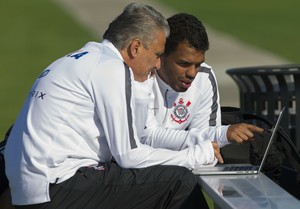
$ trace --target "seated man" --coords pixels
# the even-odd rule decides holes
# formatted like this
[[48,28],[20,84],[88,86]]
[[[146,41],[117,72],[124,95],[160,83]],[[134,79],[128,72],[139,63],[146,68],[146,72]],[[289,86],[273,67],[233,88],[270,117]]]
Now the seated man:
[[214,72],[210,66],[205,63],[205,54],[209,47],[208,37],[204,26],[196,17],[185,13],[179,13],[167,19],[170,27],[170,34],[166,42],[165,51],[161,59],[161,68],[155,71],[156,77],[153,88],[153,99],[149,107],[148,119],[143,137],[142,142],[150,145],[156,147],[166,148],[174,150],[181,150],[207,140],[218,143],[219,147],[223,147],[231,142],[242,143],[253,138],[253,132],[262,132],[263,129],[253,125],[243,123],[227,126],[221,126],[221,118],[218,87]]

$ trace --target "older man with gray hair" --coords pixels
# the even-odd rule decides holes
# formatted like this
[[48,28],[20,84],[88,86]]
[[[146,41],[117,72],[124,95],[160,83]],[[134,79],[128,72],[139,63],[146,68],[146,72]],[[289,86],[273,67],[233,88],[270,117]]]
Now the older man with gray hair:
[[158,149],[141,143],[140,138],[146,122],[149,97],[152,86],[151,72],[160,66],[160,60],[169,31],[168,23],[162,15],[150,6],[135,3],[127,5],[124,10],[109,26],[103,37],[103,43],[89,42],[79,50],[71,53],[53,62],[42,72],[33,85],[11,131],[5,150],[6,171],[12,196],[12,203],[18,208],[69,209],[122,208],[208,208],[196,178],[188,168],[193,168],[200,164],[213,162],[214,158],[213,153],[208,162],[203,162],[201,156],[194,153],[204,148],[200,144],[196,148],[177,151]]

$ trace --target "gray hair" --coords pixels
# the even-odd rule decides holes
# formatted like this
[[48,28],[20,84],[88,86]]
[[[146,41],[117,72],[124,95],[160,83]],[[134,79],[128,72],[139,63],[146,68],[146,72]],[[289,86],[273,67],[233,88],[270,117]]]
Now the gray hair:
[[124,8],[123,12],[110,23],[108,28],[104,34],[102,39],[107,39],[113,43],[119,50],[125,49],[133,38],[140,38],[145,48],[147,48],[149,44],[153,42],[157,37],[158,32],[163,30],[167,38],[170,32],[167,20],[165,19],[163,15],[150,6],[139,3],[131,3]]

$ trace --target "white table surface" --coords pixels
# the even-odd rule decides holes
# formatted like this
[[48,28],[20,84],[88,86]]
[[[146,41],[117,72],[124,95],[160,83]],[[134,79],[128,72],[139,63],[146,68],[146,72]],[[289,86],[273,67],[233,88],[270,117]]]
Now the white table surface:
[[300,209],[300,201],[296,198],[291,195],[275,183],[262,173],[252,175],[220,175],[204,176],[200,176],[200,183],[204,191],[212,198],[216,205],[220,208],[228,208],[251,209],[268,208],[277,209]]

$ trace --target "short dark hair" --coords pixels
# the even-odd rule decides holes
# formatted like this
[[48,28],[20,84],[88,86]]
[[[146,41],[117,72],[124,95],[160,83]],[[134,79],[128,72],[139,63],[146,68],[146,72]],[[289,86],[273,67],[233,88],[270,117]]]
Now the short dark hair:
[[185,13],[179,13],[167,19],[170,29],[170,34],[166,41],[165,52],[163,52],[167,55],[171,52],[176,50],[179,43],[186,41],[193,47],[197,50],[203,51],[207,51],[209,48],[209,43],[207,33],[205,28],[201,21],[196,18],[195,16]]

